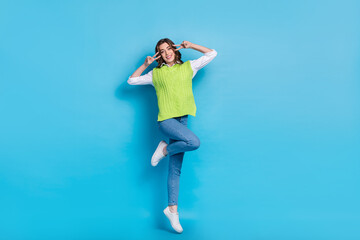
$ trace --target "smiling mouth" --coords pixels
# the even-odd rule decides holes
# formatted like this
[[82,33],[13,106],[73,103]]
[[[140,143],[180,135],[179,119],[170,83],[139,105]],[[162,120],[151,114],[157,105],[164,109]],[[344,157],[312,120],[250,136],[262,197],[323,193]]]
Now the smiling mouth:
[[165,57],[168,59],[169,59],[173,56],[171,55],[169,56]]

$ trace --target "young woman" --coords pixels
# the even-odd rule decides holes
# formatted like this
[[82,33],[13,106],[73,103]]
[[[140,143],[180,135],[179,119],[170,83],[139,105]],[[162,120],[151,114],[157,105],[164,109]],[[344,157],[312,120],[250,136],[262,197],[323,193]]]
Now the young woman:
[[[127,82],[132,85],[142,85],[149,84],[155,87],[157,96],[159,112],[157,122],[159,129],[165,136],[169,138],[169,145],[163,139],[159,144],[152,157],[151,162],[152,166],[156,166],[164,157],[169,156],[168,189],[168,207],[164,209],[164,213],[170,221],[172,227],[180,234],[183,230],[179,221],[179,214],[177,210],[179,187],[179,180],[185,151],[192,151],[200,147],[200,140],[187,126],[188,115],[196,116],[196,107],[192,89],[192,79],[198,71],[214,59],[217,53],[214,49],[210,49],[184,40],[181,44],[175,45],[169,38],[165,38],[158,41],[155,48],[155,55],[146,57],[144,64],[139,67],[129,78]],[[184,63],[181,59],[181,54],[179,50],[183,48],[190,48],[202,52],[204,55],[195,60],[189,60]],[[140,76],[146,68],[155,60],[158,62],[158,66],[146,74]]]

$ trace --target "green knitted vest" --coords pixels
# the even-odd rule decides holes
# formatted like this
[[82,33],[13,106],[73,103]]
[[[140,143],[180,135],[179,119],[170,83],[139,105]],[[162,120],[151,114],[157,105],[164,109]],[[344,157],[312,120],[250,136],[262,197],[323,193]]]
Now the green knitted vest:
[[187,61],[182,64],[176,64],[171,67],[164,65],[160,68],[154,68],[153,71],[152,81],[156,91],[158,102],[159,113],[158,114],[158,121],[162,121],[170,118],[183,116],[188,114],[196,117],[196,107],[192,89],[192,81],[193,71],[190,64],[190,61]]

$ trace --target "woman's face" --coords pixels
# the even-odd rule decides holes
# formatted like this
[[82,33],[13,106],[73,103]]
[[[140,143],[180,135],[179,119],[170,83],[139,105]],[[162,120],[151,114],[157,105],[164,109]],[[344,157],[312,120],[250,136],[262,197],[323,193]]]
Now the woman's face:
[[175,59],[175,53],[172,47],[167,43],[162,43],[159,47],[159,51],[162,57],[167,64],[173,63]]

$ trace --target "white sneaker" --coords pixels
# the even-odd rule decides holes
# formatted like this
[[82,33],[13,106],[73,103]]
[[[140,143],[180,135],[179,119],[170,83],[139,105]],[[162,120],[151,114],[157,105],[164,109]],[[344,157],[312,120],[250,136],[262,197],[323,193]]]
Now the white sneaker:
[[164,156],[163,150],[166,145],[167,147],[167,143],[165,141],[161,140],[157,148],[152,157],[151,161],[151,165],[155,167],[160,161],[161,160],[167,156],[165,154]]
[[170,221],[171,225],[176,232],[181,233],[183,232],[183,229],[181,225],[180,226],[179,217],[179,213],[174,213],[170,212],[170,210],[168,206],[167,208],[165,208],[163,212]]

